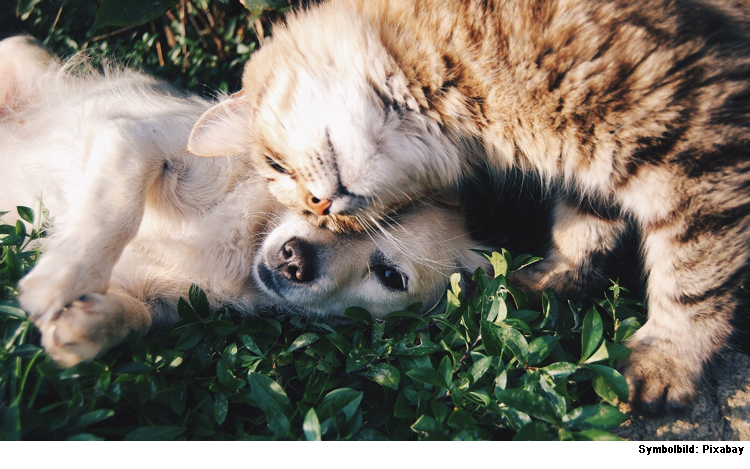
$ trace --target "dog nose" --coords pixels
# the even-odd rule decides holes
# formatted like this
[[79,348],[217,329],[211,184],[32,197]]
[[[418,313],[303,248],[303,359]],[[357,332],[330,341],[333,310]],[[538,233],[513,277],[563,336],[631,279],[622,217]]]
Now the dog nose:
[[319,199],[310,193],[308,193],[305,200],[307,206],[316,214],[321,216],[329,214],[329,210],[332,204],[331,199]]
[[279,252],[279,264],[277,268],[280,273],[288,280],[298,283],[307,283],[314,279],[315,267],[314,247],[310,244],[298,238],[293,238],[283,244]]

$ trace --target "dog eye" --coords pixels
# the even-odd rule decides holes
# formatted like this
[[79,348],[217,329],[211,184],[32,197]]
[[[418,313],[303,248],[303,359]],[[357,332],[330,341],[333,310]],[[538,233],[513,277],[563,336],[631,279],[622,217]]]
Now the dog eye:
[[408,278],[393,267],[383,264],[377,264],[371,267],[371,271],[376,275],[381,283],[388,288],[398,291],[407,291]]
[[267,155],[266,156],[266,160],[269,166],[276,171],[282,174],[288,174],[288,171],[277,162],[271,157]]

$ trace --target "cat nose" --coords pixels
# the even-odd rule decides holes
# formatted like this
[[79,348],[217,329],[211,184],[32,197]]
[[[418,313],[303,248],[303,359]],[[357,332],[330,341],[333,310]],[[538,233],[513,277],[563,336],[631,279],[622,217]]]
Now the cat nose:
[[313,246],[305,241],[295,237],[283,244],[278,254],[278,259],[279,263],[277,269],[282,276],[293,283],[307,283],[313,280],[315,276],[315,251]]
[[330,214],[329,210],[332,204],[331,199],[320,199],[316,197],[310,193],[308,193],[305,198],[305,202],[308,208],[314,213],[321,216]]

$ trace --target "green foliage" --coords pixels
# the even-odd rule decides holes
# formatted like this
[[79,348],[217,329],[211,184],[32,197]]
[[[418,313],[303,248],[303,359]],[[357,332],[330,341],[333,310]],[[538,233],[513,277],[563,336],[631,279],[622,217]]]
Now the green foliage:
[[[267,315],[245,319],[224,308],[212,312],[204,293],[196,286],[177,304],[180,320],[168,330],[143,338],[136,335],[98,360],[62,370],[53,365],[40,347],[38,333],[15,302],[17,281],[39,259],[36,251],[23,251],[44,233],[40,220],[27,234],[23,223],[0,225],[2,296],[0,300],[0,439],[112,439],[117,440],[228,439],[371,440],[375,439],[478,440],[494,439],[597,440],[615,438],[608,431],[626,419],[615,405],[628,397],[625,381],[612,366],[614,359],[628,355],[623,343],[641,320],[636,303],[621,298],[622,287],[614,282],[604,300],[594,302],[584,315],[580,304],[560,305],[549,291],[545,293],[541,311],[531,309],[524,295],[507,284],[504,273],[522,265],[524,258],[513,259],[507,251],[487,255],[499,270],[492,279],[479,269],[472,277],[479,289],[471,299],[461,290],[459,273],[453,275],[442,307],[426,316],[413,309],[393,313],[382,320],[374,320],[361,307],[348,309],[349,323],[333,325],[294,315]],[[18,208],[19,216],[31,223],[36,219],[30,209]]]
[[243,67],[252,52],[256,50],[271,26],[294,3],[283,0],[131,0],[126,2],[111,0],[51,0],[43,2],[36,0],[16,0],[16,8],[10,11],[0,11],[0,24],[13,22],[42,41],[60,56],[65,57],[82,50],[96,60],[109,60],[139,68],[190,90],[209,95],[217,90],[226,92],[239,90]]

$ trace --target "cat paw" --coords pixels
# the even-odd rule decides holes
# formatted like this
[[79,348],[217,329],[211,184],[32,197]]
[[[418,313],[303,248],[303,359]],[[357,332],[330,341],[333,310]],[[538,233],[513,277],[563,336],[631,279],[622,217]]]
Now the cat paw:
[[117,336],[122,335],[122,331],[118,330],[117,311],[117,304],[112,302],[107,296],[95,293],[85,295],[74,301],[68,306],[60,310],[49,320],[39,325],[42,336],[42,345],[47,353],[54,362],[63,367],[69,367],[81,362],[91,360],[95,358],[117,342]]
[[629,386],[629,402],[632,408],[646,414],[678,413],[686,408],[694,398],[697,393],[697,385],[700,375],[700,365],[693,365],[683,358],[674,356],[674,352],[669,353],[653,346],[649,346],[639,343],[628,344],[632,354],[621,364],[621,371]]

